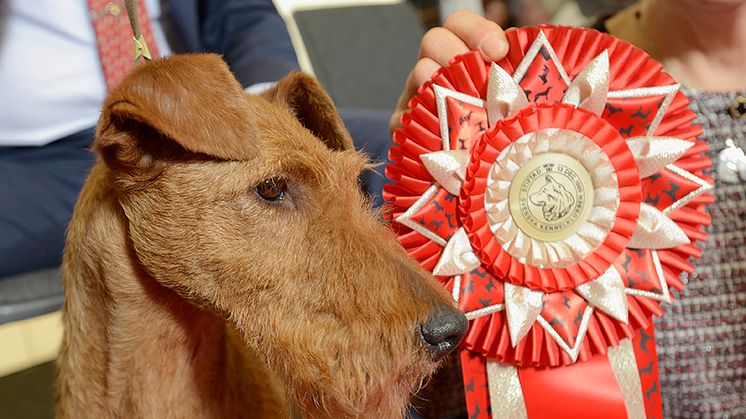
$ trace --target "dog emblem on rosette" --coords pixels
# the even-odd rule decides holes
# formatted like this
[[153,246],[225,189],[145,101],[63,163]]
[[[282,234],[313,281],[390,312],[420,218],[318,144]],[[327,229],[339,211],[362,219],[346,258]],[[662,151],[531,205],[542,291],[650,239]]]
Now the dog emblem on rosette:
[[[559,220],[569,213],[571,208],[576,202],[575,196],[579,191],[572,193],[562,184],[554,180],[551,175],[547,174],[541,178],[545,182],[541,188],[528,196],[528,201],[535,206],[540,207],[545,221],[550,222]],[[520,200],[525,202],[525,197]]]
[[[709,180],[702,171],[710,165],[703,153],[705,146],[695,138],[701,133],[678,86],[657,63],[632,46],[600,34],[591,48],[573,47],[572,37],[587,30],[546,27],[519,29],[508,34],[512,52],[499,63],[485,63],[476,52],[459,57],[419,89],[402,121],[404,127],[395,133],[387,174],[395,183],[386,187],[384,196],[393,206],[393,224],[405,249],[446,286],[473,325],[463,344],[466,350],[503,363],[524,366],[555,366],[571,364],[605,352],[649,325],[653,315],[661,315],[660,303],[671,301],[669,287],[684,288],[678,274],[692,268],[685,257],[698,255],[693,242],[705,239],[701,229],[708,221],[703,205],[711,201]],[[560,60],[553,42],[564,49]],[[644,282],[635,270],[646,272]],[[624,65],[634,58],[635,67]]]

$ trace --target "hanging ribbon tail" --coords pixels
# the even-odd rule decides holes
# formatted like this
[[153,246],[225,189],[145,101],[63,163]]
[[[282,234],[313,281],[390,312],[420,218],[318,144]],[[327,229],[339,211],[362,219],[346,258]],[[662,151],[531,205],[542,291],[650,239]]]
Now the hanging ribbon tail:
[[660,410],[660,396],[658,392],[657,371],[654,342],[637,337],[622,340],[618,346],[610,348],[607,355],[597,355],[587,361],[560,368],[546,368],[518,367],[481,357],[467,350],[462,351],[461,357],[467,407],[470,418],[529,419],[548,419],[559,418],[590,419],[597,418],[600,411],[606,419],[641,419],[659,417],[653,415]]
[[519,378],[518,370],[515,366],[494,361],[488,360],[486,366],[488,385],[488,389],[490,396],[490,404],[492,416],[496,418],[513,419],[528,419],[522,388]]
[[490,393],[488,387],[486,366],[487,362],[486,358],[476,353],[466,350],[462,350],[460,354],[465,395],[465,398],[469,419],[492,419],[491,408]]
[[634,249],[668,249],[691,243],[685,232],[672,220],[664,213],[652,206],[645,203],[641,204],[638,224],[627,247]]
[[632,344],[639,376],[646,415],[644,416],[650,419],[657,418],[663,418],[662,405],[662,400],[660,386],[658,357],[654,332],[654,325],[651,323],[649,327],[638,331],[632,339]]
[[628,419],[646,419],[645,408],[642,391],[642,387],[633,346],[629,339],[625,339],[616,347],[610,348],[608,354],[609,361],[623,396]]
[[562,102],[586,109],[600,116],[603,112],[605,108],[609,87],[609,59],[608,52],[605,50],[591,61],[586,67],[572,82],[568,87],[563,98]]

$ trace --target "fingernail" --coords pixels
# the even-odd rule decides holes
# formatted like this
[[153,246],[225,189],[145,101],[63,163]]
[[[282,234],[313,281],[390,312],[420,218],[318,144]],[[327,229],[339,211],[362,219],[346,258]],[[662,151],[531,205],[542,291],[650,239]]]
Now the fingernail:
[[487,36],[482,40],[479,46],[479,50],[481,51],[485,58],[495,60],[503,58],[508,47],[507,41],[502,37],[495,33]]

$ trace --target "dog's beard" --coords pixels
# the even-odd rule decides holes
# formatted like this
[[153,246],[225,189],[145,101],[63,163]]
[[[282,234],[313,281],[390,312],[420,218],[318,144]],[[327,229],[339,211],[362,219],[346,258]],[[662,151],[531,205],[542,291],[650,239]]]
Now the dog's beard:
[[410,401],[413,394],[419,392],[428,381],[430,377],[439,367],[441,363],[423,362],[418,366],[407,366],[392,385],[381,391],[379,395],[370,401],[375,401],[369,412],[376,413],[370,417],[382,418],[403,418],[410,405]]
[[312,390],[296,392],[294,398],[297,402],[302,417],[308,417],[304,413],[313,412],[313,418],[335,419],[348,418],[375,418],[396,419],[403,418],[410,404],[411,396],[422,387],[431,374],[435,372],[440,363],[430,361],[428,354],[422,354],[422,358],[402,364],[398,372],[392,375],[386,382],[371,386],[372,382],[358,383],[353,387],[358,391],[337,392],[336,397],[328,394],[320,394]]

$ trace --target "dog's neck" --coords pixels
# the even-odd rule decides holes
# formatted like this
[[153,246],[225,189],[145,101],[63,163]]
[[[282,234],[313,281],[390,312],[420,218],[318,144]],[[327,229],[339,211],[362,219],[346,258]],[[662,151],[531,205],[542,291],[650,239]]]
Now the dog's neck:
[[[65,318],[69,330],[81,329],[79,335],[66,334],[60,359],[60,368],[58,417],[79,417],[81,411],[91,413],[90,417],[110,417],[112,412],[130,412],[132,417],[277,417],[282,405],[266,371],[246,368],[259,364],[237,339],[223,319],[190,303],[159,283],[141,269],[127,238],[127,222],[112,190],[87,188],[92,197],[83,197],[77,211],[102,212],[95,216],[82,218],[94,220],[86,225],[71,225],[69,234],[85,234],[92,248],[76,248],[67,254],[64,274],[70,298],[66,301]],[[244,388],[268,388],[267,394],[248,394]],[[81,371],[79,365],[96,365],[100,368]],[[85,208],[86,202],[95,202],[98,208]]]
[[[108,369],[106,377],[109,402],[116,406],[134,404],[123,411],[139,410],[143,417],[166,417],[176,408],[183,411],[183,417],[196,417],[199,412],[211,412],[218,407],[222,397],[221,391],[225,385],[227,349],[224,322],[204,311],[190,305],[146,275],[139,275],[134,278],[121,278],[132,282],[117,284],[112,293],[112,300],[117,302],[112,311],[107,326],[108,346]],[[177,394],[182,402],[181,406],[171,406],[168,397]]]

